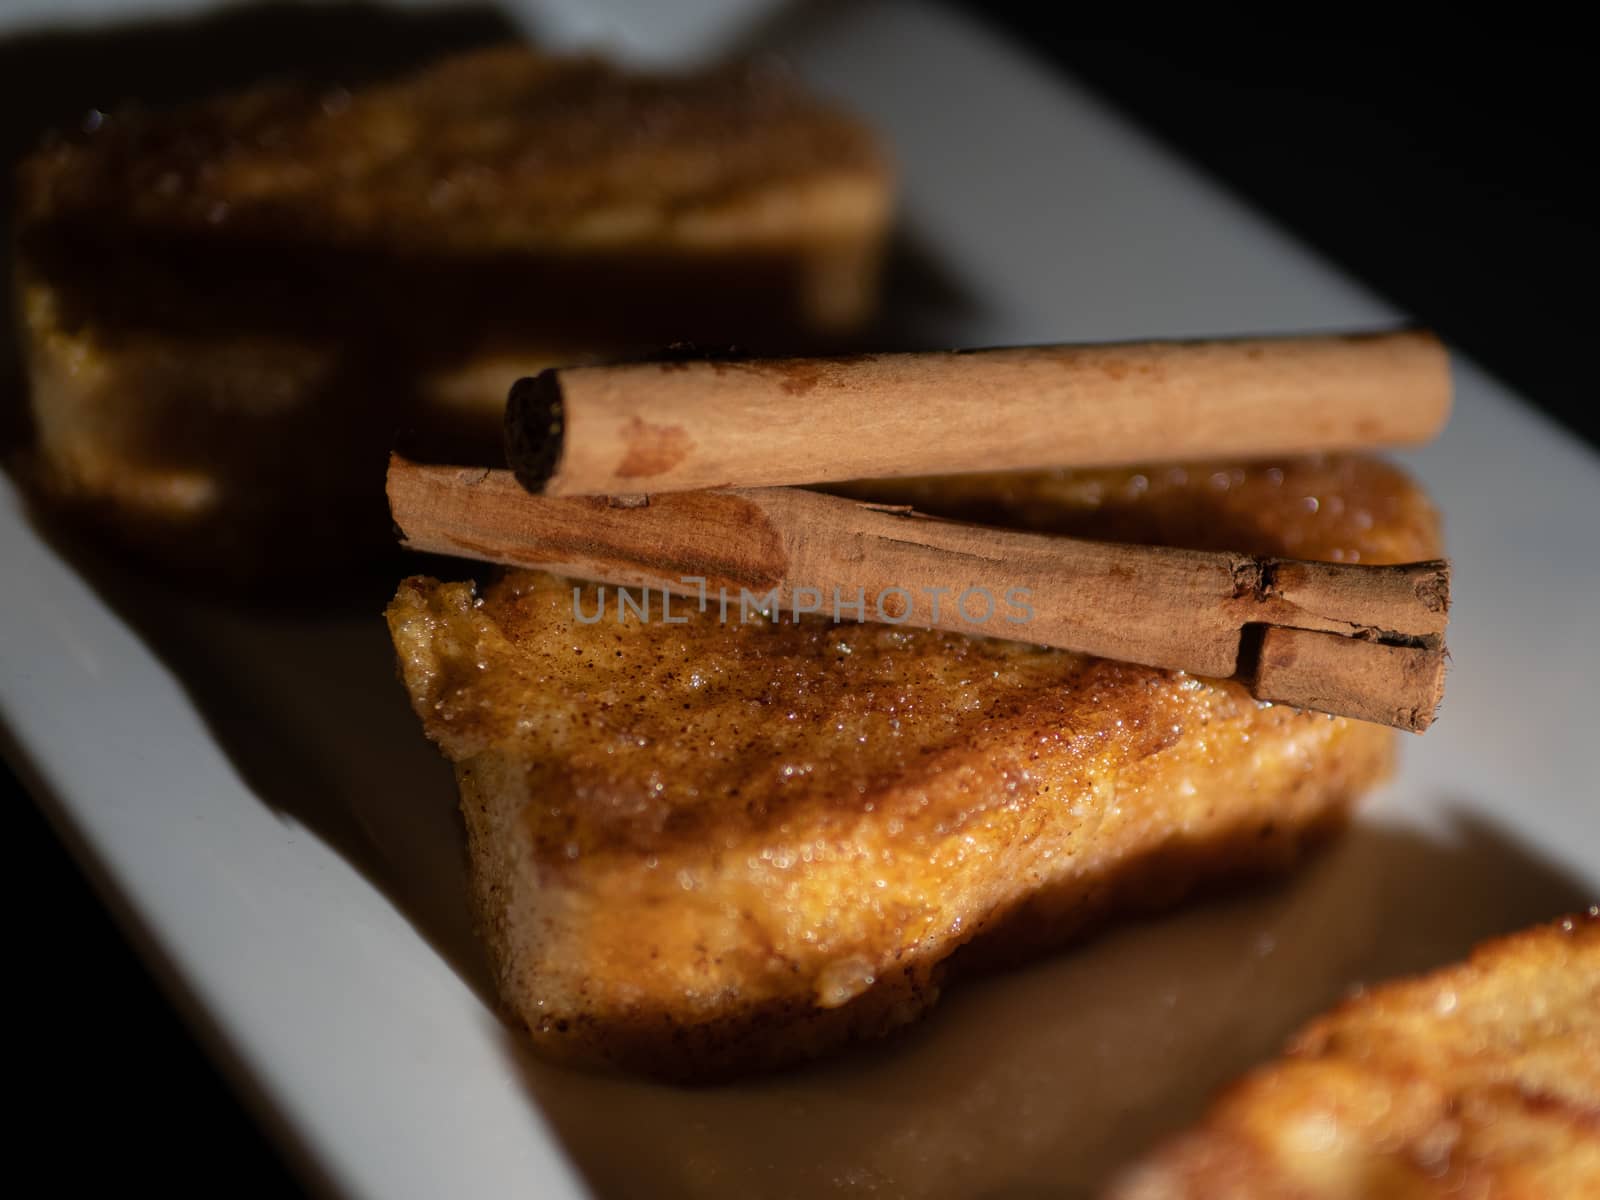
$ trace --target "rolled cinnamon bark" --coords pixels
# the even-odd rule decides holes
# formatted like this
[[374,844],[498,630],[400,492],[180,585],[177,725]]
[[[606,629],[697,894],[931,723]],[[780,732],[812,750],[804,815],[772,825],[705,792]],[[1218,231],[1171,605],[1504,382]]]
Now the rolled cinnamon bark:
[[1244,458],[1422,442],[1438,434],[1448,415],[1452,396],[1447,354],[1436,338],[1424,331],[1359,335],[1018,348],[945,353],[864,355],[825,359],[674,361],[550,370],[514,385],[506,413],[508,463],[525,489],[550,496],[633,494],[1066,465],[1087,466],[1189,458]]
[[1376,566],[1273,559],[1159,546],[1132,546],[987,528],[925,517],[903,507],[876,505],[798,489],[727,490],[661,496],[644,505],[619,506],[604,499],[531,497],[504,471],[421,465],[394,457],[387,478],[391,512],[405,546],[687,596],[739,621],[751,605],[797,619],[804,612],[997,636],[1218,677],[1238,677],[1257,697],[1422,731],[1432,721],[1443,692],[1450,567],[1442,561]]

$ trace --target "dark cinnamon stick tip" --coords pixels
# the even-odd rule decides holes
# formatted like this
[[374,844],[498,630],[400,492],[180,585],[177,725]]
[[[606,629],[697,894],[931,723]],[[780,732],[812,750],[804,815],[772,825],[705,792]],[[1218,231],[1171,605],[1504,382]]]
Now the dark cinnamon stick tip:
[[556,369],[546,369],[535,376],[518,379],[510,390],[505,411],[504,435],[507,464],[521,486],[532,494],[543,494],[559,467],[564,449],[565,427],[564,399]]

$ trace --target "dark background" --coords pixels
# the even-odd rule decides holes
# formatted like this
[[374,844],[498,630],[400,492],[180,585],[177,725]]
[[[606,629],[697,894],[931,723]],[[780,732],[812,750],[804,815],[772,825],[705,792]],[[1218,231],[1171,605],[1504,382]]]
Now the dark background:
[[[1157,136],[1400,307],[1408,310],[1594,445],[1600,438],[1586,362],[1599,265],[1589,57],[1574,44],[1498,38],[1443,46],[1437,38],[1259,37],[1074,39],[1038,19],[1055,7],[1001,2],[974,6],[1039,54],[1089,84]],[[11,930],[12,1032],[22,1050],[15,1086],[23,1118],[10,1132],[16,1155],[37,1160],[64,1187],[100,1180],[157,1181],[178,1192],[253,1184],[269,1192],[293,1189],[291,1176],[163,998],[16,779],[0,768],[7,843],[19,868],[6,873]],[[111,48],[105,69],[129,60]]]

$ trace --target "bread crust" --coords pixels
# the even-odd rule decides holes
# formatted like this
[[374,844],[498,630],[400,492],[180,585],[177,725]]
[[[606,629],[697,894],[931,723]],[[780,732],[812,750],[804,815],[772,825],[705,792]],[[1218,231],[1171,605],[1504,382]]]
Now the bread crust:
[[[109,114],[91,132],[47,145],[19,167],[19,215],[27,234],[98,236],[305,244],[449,256],[675,242],[695,246],[826,237],[881,218],[888,164],[875,138],[857,120],[808,95],[786,77],[740,65],[679,76],[628,71],[594,58],[561,58],[511,45],[457,56],[399,80],[350,92],[283,84],[261,86],[165,112],[125,111]],[[819,204],[813,192],[841,188],[834,205]],[[789,204],[805,210],[798,227]]]

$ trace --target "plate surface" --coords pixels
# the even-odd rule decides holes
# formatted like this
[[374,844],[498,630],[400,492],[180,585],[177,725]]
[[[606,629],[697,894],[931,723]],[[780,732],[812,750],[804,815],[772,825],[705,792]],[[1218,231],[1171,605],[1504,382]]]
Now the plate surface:
[[[531,1062],[483,1002],[485,973],[467,925],[452,780],[405,706],[377,613],[309,618],[251,616],[179,597],[41,533],[8,480],[0,480],[0,719],[17,766],[223,1061],[306,1166],[335,1192],[369,1197],[608,1194],[808,1196],[830,1191],[926,1196],[1089,1194],[1119,1164],[1199,1111],[1209,1093],[1354,983],[1448,961],[1479,940],[1600,898],[1600,815],[1590,741],[1600,657],[1592,604],[1600,589],[1600,462],[1469,364],[1459,363],[1457,416],[1439,443],[1404,458],[1441,504],[1458,576],[1445,713],[1348,836],[1293,881],[1120,930],[1026,970],[958,986],[928,1022],[894,1044],[755,1084],[693,1091],[575,1075]],[[917,264],[902,298],[906,337],[928,345],[967,345],[1306,330],[1390,324],[1400,317],[1015,48],[937,8],[864,3],[765,28],[797,71],[868,116],[892,143],[905,179],[905,254]]]

